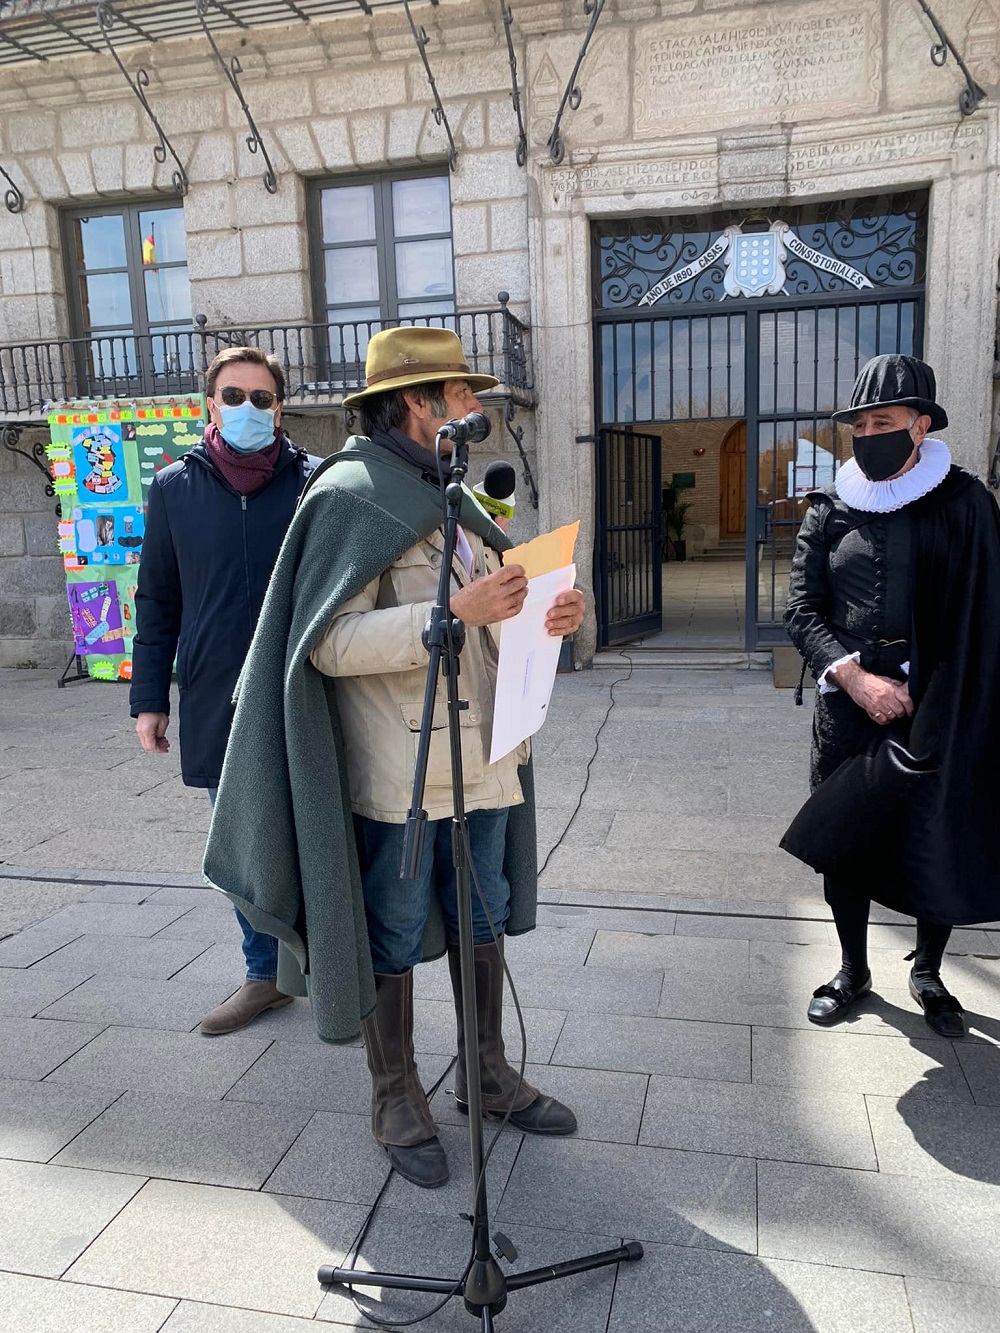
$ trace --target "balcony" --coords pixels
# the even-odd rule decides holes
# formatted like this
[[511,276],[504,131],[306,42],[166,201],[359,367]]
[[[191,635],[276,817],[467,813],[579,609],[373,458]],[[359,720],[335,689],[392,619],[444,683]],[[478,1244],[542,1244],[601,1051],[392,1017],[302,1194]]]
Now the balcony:
[[44,422],[50,404],[81,399],[118,399],[199,392],[203,387],[203,371],[219,351],[234,345],[251,345],[275,354],[285,369],[287,409],[329,411],[341,406],[344,396],[364,385],[364,360],[369,339],[377,331],[402,324],[453,329],[460,337],[472,372],[496,376],[501,385],[484,396],[487,400],[505,399],[521,407],[534,407],[529,329],[508,309],[506,293],[500,293],[498,306],[443,316],[414,317],[403,321],[209,327],[204,316],[198,316],[192,330],[143,334],[123,334],[0,345],[0,423]]

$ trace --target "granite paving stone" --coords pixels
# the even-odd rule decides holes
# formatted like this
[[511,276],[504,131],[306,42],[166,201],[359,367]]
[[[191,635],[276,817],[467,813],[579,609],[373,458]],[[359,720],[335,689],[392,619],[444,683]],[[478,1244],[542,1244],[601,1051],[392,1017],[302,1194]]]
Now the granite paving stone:
[[553,1063],[589,1068],[726,1080],[747,1083],[751,1079],[750,1027],[696,1021],[635,1017],[623,1022],[616,1017],[607,1015],[578,1015],[570,1011],[553,1055]]
[[59,1277],[145,1184],[142,1178],[116,1173],[82,1171],[31,1162],[0,1160],[0,1269],[45,1277]]
[[1000,1291],[996,1287],[968,1286],[956,1282],[934,1281],[916,1277],[906,1277],[905,1284],[911,1311],[914,1333],[994,1333],[1000,1326]]
[[673,933],[679,937],[695,936],[753,940],[758,941],[765,940],[797,945],[804,944],[829,944],[833,942],[832,924],[821,920],[801,920],[785,917],[770,918],[746,916],[701,915],[684,913],[679,915]]
[[[310,1320],[295,1317],[186,1301],[178,1304],[160,1333],[316,1333],[317,1324]],[[325,1325],[335,1330],[358,1326],[338,1323]]]
[[126,1291],[116,1292],[52,1279],[0,1272],[0,1306],[8,1333],[159,1333],[176,1304],[168,1299],[139,1295]]
[[[1000,1286],[997,1255],[1000,1244],[1000,1198],[995,1188],[977,1181],[922,1178],[917,1197],[910,1177],[776,1162],[759,1162],[758,1171],[759,1254],[771,1257],[990,1286]],[[831,1218],[850,1218],[850,1225],[831,1225]]]
[[315,1277],[320,1264],[341,1262],[367,1211],[358,1206],[153,1179],[103,1231],[68,1272],[69,1279],[89,1284],[312,1318],[323,1296]]
[[215,908],[232,913],[234,909],[232,903],[218,890],[204,885],[199,887],[168,886],[161,888],[146,890],[148,896],[145,901],[152,906],[182,907],[186,909],[205,908]]
[[[108,1088],[178,1094],[206,1098],[221,1098],[261,1056],[269,1045],[268,1041],[238,1034],[210,1040],[197,1034],[110,1028],[83,1050],[60,1066],[51,1077],[54,1082],[92,1085]],[[79,1031],[81,1024],[60,1024]]]
[[[66,925],[53,926],[46,922],[27,928],[0,941],[0,968],[27,968],[49,957],[80,936],[82,932]],[[60,964],[58,970],[76,970],[65,964]]]
[[[615,1284],[615,1269],[608,1268],[511,1292],[495,1327],[509,1333],[605,1333]],[[469,1224],[457,1216],[435,1218],[433,1226],[413,1227],[412,1215],[402,1208],[381,1208],[362,1252],[363,1267],[380,1271],[403,1271],[459,1277],[469,1254]],[[619,1238],[613,1235],[583,1235],[519,1225],[511,1234],[519,1254],[515,1263],[502,1265],[507,1272],[524,1271],[619,1245]],[[384,1319],[412,1318],[431,1308],[433,1297],[391,1290],[357,1288],[363,1304]],[[424,1327],[442,1333],[466,1333],[477,1326],[458,1299],[453,1299]],[[338,1318],[354,1327],[360,1323],[346,1292],[331,1287],[320,1308],[317,1320]]]
[[[422,999],[414,1007],[414,1045],[417,1053],[426,1052],[451,1056],[457,1052],[457,1035],[454,1002]],[[566,1018],[565,1011],[526,1008],[522,1007],[527,1043],[528,1059],[536,1064],[549,1062]],[[508,996],[505,1000],[503,1014],[503,1034],[508,1060],[519,1063],[522,1042],[516,1012]]]
[[224,982],[231,987],[231,994],[241,985],[246,976],[246,965],[239,937],[210,944],[206,940],[162,941],[162,948],[174,945],[186,951],[200,950],[193,959],[171,976],[181,984],[195,984]]
[[592,925],[596,929],[606,929],[631,932],[663,934],[673,934],[677,918],[675,912],[631,910],[627,908],[604,908],[558,903],[539,902],[538,925],[558,925],[569,924]]
[[[371,1087],[364,1050],[359,1047],[324,1044],[318,1050],[303,1042],[274,1041],[266,1052],[229,1092],[228,1100],[269,1103],[276,1102],[350,1114],[367,1114],[370,1108]],[[427,1054],[419,1060],[419,1072],[425,1087],[432,1085],[448,1066],[449,1058]],[[199,1038],[206,1045],[216,1045],[218,1041]]]
[[621,968],[628,970],[647,968],[662,970],[672,978],[692,974],[699,978],[709,975],[746,975],[750,949],[749,942],[741,939],[701,938],[693,936],[642,934],[603,930],[598,932],[588,960],[588,966]]
[[229,988],[223,984],[194,986],[172,981],[158,981],[127,976],[116,977],[106,974],[90,979],[43,1011],[42,1017],[120,1026],[189,1032],[198,1025],[204,1014],[229,996]]
[[593,943],[596,927],[548,926],[539,925],[536,929],[528,933],[505,941],[505,954],[508,965],[516,979],[524,970],[542,964],[554,964],[583,966]]
[[652,1076],[643,1114],[639,1142],[653,1146],[873,1170],[880,1166],[874,1148],[863,1096],[846,1092],[816,1092],[686,1078]]
[[242,933],[231,904],[220,901],[215,904],[190,908],[181,916],[158,932],[156,939],[200,939],[211,942],[242,941]]
[[781,1029],[753,1028],[753,1082],[757,1084],[902,1096],[915,1089],[923,1096],[931,1096],[968,1103],[972,1096],[952,1044],[941,1040],[903,1041],[890,1037],[859,1035],[834,1030],[810,1032]]
[[114,977],[135,977],[165,980],[177,974],[206,950],[206,942],[201,940],[162,940],[131,937],[126,939],[99,935],[84,935],[33,964],[36,971],[65,971],[89,970],[90,974],[108,974]]
[[808,1263],[793,1263],[717,1249],[689,1248],[648,1244],[641,1263],[620,1266],[608,1333],[705,1333],[912,1333],[904,1283],[899,1276],[842,1270]]
[[569,1140],[542,1141],[528,1137],[526,1137],[497,1212],[497,1222],[596,1232],[678,1245],[757,1250],[754,1162],[741,1157]]
[[258,1190],[304,1128],[311,1116],[308,1108],[201,1100],[165,1094],[152,1095],[127,1092],[57,1155],[56,1164],[100,1170],[122,1170],[145,1176]]
[[371,1205],[385,1181],[389,1168],[388,1156],[372,1137],[370,1116],[305,1110],[305,1114],[311,1118],[291,1149],[274,1168],[263,1187],[266,1192],[352,1203]]
[[147,901],[153,891],[147,886],[109,883],[98,885],[85,894],[81,901],[85,903],[118,903],[130,905],[139,905]]
[[79,1088],[65,1088],[54,1084],[0,1077],[0,1158],[28,1161],[47,1162],[105,1109],[115,1095]]
[[[0,937],[9,932],[26,928],[48,917],[60,908],[79,901],[86,893],[86,889],[75,883],[43,880],[31,878],[17,879],[4,877],[0,882]],[[6,802],[0,797],[0,808],[4,808],[6,817]],[[4,841],[0,832],[0,847]]]
[[55,1070],[100,1034],[105,1025],[62,1022],[30,1018],[0,1018],[0,1069],[6,1077],[38,1081]]
[[956,1052],[976,1103],[987,1106],[1000,1107],[1000,1049],[993,1045],[962,1042],[956,1044]]
[[581,848],[562,844],[554,854],[539,883],[545,888],[572,888],[575,892],[602,891],[610,885],[633,891],[664,894],[683,893],[718,897],[722,895],[726,881],[729,861],[726,852],[713,852],[678,850],[663,858],[650,856],[644,847],[622,848]]
[[962,1177],[1000,1186],[1000,1107],[958,1105],[938,1099],[904,1096],[898,1099],[872,1096],[866,1098],[880,1169],[884,1173],[912,1176]]
[[32,1017],[86,981],[90,974],[86,971],[59,973],[20,968],[0,968],[0,1017]]
[[80,934],[149,938],[184,914],[184,909],[179,907],[156,907],[144,905],[131,906],[118,903],[91,902],[69,905],[47,919],[56,928],[64,926]]
[[[527,1064],[524,1078],[545,1094],[556,1097],[574,1111],[579,1123],[575,1138],[611,1142],[634,1144],[638,1141],[640,1124],[649,1079],[646,1074],[624,1073],[550,1065]],[[453,1080],[447,1079],[444,1086],[430,1104],[437,1123],[467,1125],[467,1118],[458,1110],[450,1089]],[[513,1067],[518,1068],[520,1063],[511,1060]]]
[[[650,970],[631,974],[620,968],[580,967],[548,963],[527,969],[515,977],[520,1004],[526,1008],[560,1009],[579,1014],[655,1015],[663,976],[658,971]],[[452,990],[447,968],[436,964],[416,969],[415,992],[418,998],[452,1000]]]

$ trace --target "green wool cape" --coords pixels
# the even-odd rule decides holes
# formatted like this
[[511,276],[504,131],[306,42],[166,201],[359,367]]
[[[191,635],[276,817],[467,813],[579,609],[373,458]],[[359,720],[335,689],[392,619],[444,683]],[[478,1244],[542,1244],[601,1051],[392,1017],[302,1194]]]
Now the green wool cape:
[[[308,658],[340,606],[443,523],[440,495],[413,466],[365,438],[355,436],[311,478],[284,541],[237,690],[235,714],[204,859],[205,879],[228,897],[256,929],[280,940],[279,983],[286,993],[309,994],[319,1037],[335,1043],[353,1040],[375,1005],[375,989],[334,680],[317,671]],[[533,777],[530,762],[519,773],[524,803],[510,809],[504,869],[512,890],[508,934],[524,933],[535,927],[537,904],[537,858]],[[511,544],[466,490],[460,522],[499,552]],[[446,947],[443,921],[434,894],[422,944],[425,961],[441,955]]]

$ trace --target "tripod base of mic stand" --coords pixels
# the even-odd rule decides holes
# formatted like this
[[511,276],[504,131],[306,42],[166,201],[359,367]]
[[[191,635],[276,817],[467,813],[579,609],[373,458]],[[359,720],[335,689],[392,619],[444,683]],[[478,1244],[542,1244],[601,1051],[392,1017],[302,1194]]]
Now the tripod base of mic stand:
[[483,1333],[493,1329],[493,1316],[504,1310],[509,1292],[623,1262],[632,1262],[643,1258],[643,1246],[632,1240],[619,1247],[507,1276],[493,1259],[475,1262],[464,1281],[375,1272],[326,1266],[319,1268],[318,1277],[321,1284],[388,1288],[445,1295],[451,1293],[462,1296],[468,1313],[482,1320]]

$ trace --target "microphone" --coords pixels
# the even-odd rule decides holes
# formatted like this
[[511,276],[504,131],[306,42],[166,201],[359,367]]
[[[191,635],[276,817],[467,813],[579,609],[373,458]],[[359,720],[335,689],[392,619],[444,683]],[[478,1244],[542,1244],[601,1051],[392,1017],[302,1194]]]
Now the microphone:
[[484,480],[473,488],[474,492],[482,507],[492,516],[511,519],[514,514],[516,501],[515,494],[516,479],[514,467],[509,463],[500,461],[490,464],[485,473]]
[[491,424],[486,415],[480,412],[473,412],[462,418],[449,421],[440,428],[437,434],[439,438],[452,440],[458,443],[477,443],[487,438],[491,431]]

